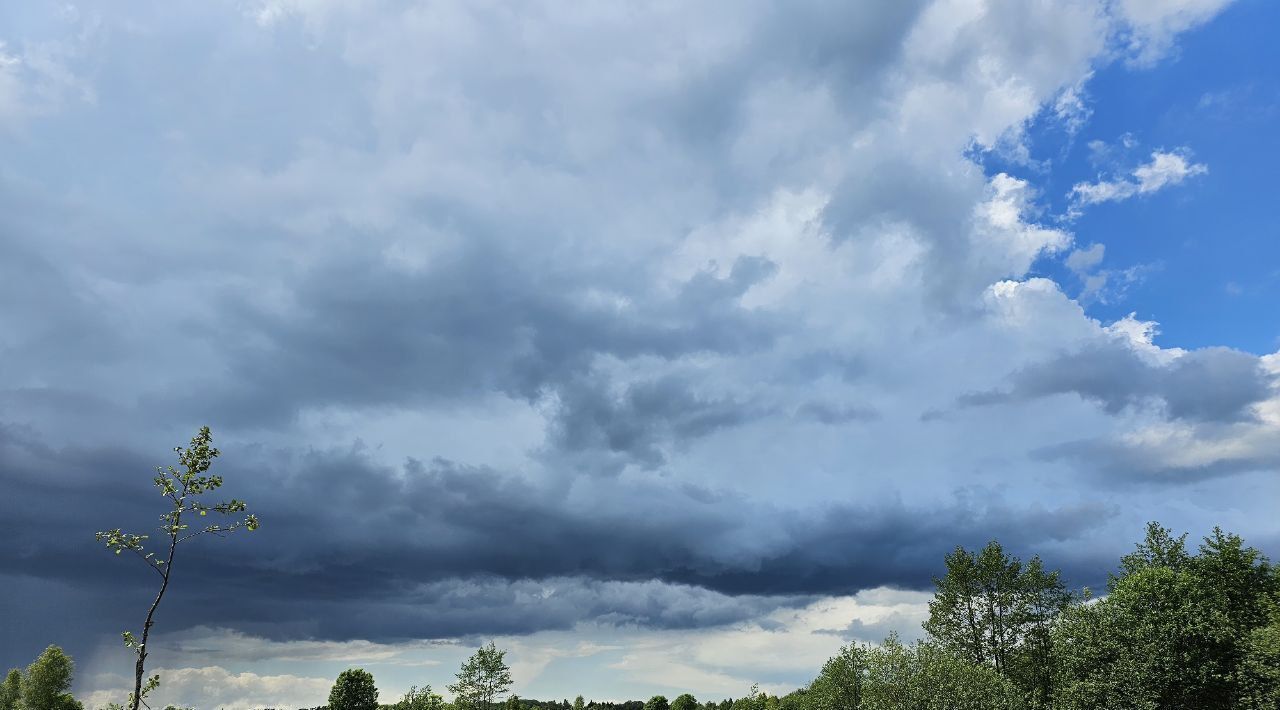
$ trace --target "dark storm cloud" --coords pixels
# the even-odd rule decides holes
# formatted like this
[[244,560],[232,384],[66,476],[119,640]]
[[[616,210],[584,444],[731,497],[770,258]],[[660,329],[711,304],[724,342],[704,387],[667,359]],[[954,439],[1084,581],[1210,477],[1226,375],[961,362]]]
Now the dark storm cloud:
[[1214,347],[1191,351],[1164,365],[1153,364],[1144,359],[1125,343],[1113,340],[1060,356],[1052,360],[1024,368],[1011,376],[1009,389],[973,393],[960,397],[956,402],[961,408],[1023,401],[1059,394],[1073,393],[1098,404],[1111,414],[1152,403],[1159,405],[1167,418],[1192,422],[1232,423],[1252,420],[1251,406],[1268,398],[1273,394],[1276,379],[1264,369],[1258,357],[1228,348]]
[[654,468],[666,462],[661,446],[667,442],[684,442],[699,438],[719,429],[735,426],[770,414],[770,408],[730,398],[700,396],[694,393],[694,384],[685,378],[666,377],[627,385],[619,395],[612,393],[608,382],[598,377],[578,377],[562,385],[558,392],[556,414],[552,421],[551,443],[563,451],[604,451],[620,454],[648,468]]
[[[167,624],[231,626],[275,638],[306,637],[383,640],[566,628],[581,620],[665,628],[693,628],[743,620],[823,594],[849,593],[876,585],[927,588],[947,549],[999,537],[1029,548],[1076,538],[1114,514],[1108,507],[1015,508],[965,495],[941,510],[834,503],[821,512],[777,509],[731,497],[709,498],[647,484],[632,497],[594,505],[576,504],[568,492],[483,468],[411,460],[399,468],[377,465],[359,449],[324,452],[241,451],[218,462],[227,480],[226,494],[247,499],[266,522],[260,532],[185,547]],[[0,439],[0,461],[7,494],[0,504],[0,532],[9,542],[0,552],[0,568],[27,580],[18,593],[61,588],[68,597],[98,589],[98,600],[85,598],[83,609],[101,625],[134,623],[128,612],[145,600],[154,579],[139,561],[110,555],[92,541],[92,531],[126,523],[145,531],[156,513],[142,456],[123,451],[49,447],[28,435],[5,428]],[[1068,570],[1077,576],[1095,580],[1106,569],[1084,553]],[[9,598],[22,609],[27,600]]]
[[0,389],[34,378],[54,380],[59,369],[79,366],[91,357],[101,362],[113,360],[122,354],[122,344],[113,327],[112,314],[102,312],[89,292],[78,286],[63,264],[40,248],[41,241],[56,218],[52,214],[55,208],[10,184],[0,175],[0,327],[5,332],[0,344],[0,354],[5,358],[5,369],[12,373],[18,367],[25,378],[0,380]]
[[[771,276],[776,267],[761,258],[739,258],[725,278],[699,272],[669,297],[650,295],[633,278],[614,281],[624,305],[593,303],[583,295],[592,285],[585,275],[562,270],[540,272],[487,250],[469,248],[442,257],[421,271],[406,271],[374,259],[335,260],[306,277],[294,290],[291,307],[276,312],[248,302],[237,305],[240,316],[221,325],[220,344],[228,358],[228,381],[209,388],[213,399],[204,403],[221,418],[247,425],[281,426],[306,407],[324,405],[355,407],[451,404],[473,396],[497,392],[535,402],[554,395],[556,442],[573,451],[592,446],[629,455],[648,465],[659,463],[658,440],[693,438],[751,417],[751,409],[732,399],[710,398],[691,392],[690,383],[671,377],[621,384],[592,368],[598,356],[628,359],[646,356],[669,360],[696,353],[736,353],[765,347],[782,326],[774,317],[742,308],[736,300],[751,286]],[[609,391],[616,386],[624,390],[620,398]]]
[[850,642],[881,643],[892,634],[897,634],[900,640],[910,643],[924,636],[920,617],[896,611],[892,611],[874,621],[868,622],[855,618],[849,625],[841,629],[822,630]]

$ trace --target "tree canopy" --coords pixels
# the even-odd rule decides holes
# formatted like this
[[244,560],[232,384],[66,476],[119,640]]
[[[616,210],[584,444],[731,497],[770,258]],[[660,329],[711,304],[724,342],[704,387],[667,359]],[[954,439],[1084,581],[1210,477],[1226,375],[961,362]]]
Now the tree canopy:
[[489,710],[497,699],[509,692],[512,682],[510,670],[505,661],[505,651],[496,649],[495,643],[491,642],[476,651],[462,666],[456,675],[457,681],[447,687],[455,696],[454,706],[470,710]]
[[1280,579],[1266,558],[1234,535],[1215,529],[1194,554],[1186,550],[1185,539],[1153,523],[1135,552],[1123,558],[1120,573],[1109,581],[1109,595],[1095,603],[1074,607],[1064,614],[1054,633],[1063,709],[1109,707],[1222,709],[1252,707],[1276,707],[1258,699],[1275,698],[1278,686],[1275,610],[1280,594]]
[[338,677],[330,692],[328,699],[328,710],[378,710],[378,692],[372,675],[363,669],[359,668],[344,670]]

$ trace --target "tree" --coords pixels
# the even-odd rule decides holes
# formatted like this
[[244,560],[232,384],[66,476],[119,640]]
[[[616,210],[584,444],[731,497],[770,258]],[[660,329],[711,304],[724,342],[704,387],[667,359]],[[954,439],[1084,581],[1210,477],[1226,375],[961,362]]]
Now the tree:
[[1109,587],[1113,587],[1118,582],[1124,578],[1145,569],[1158,568],[1180,569],[1190,563],[1192,557],[1186,550],[1187,533],[1175,537],[1170,529],[1163,528],[1158,522],[1151,521],[1147,524],[1144,540],[1135,546],[1135,551],[1122,557],[1120,574],[1111,576]]
[[959,547],[945,558],[947,571],[944,577],[935,579],[936,593],[929,605],[930,617],[923,626],[943,647],[976,664],[991,666],[998,674],[1013,680],[1040,703],[1047,703],[1052,693],[1052,675],[1049,671],[1052,648],[1050,630],[1054,619],[1072,603],[1073,597],[1066,589],[1057,571],[1047,573],[1037,556],[1025,565],[1019,560],[1006,554],[998,542],[992,541],[976,554]]
[[582,695],[577,695],[573,703],[573,710],[585,710],[585,701]]
[[[670,710],[698,710],[699,707],[698,702],[692,694],[684,693],[677,697],[670,705]],[[575,707],[575,710],[582,710],[580,708]]]
[[174,452],[178,454],[178,466],[159,467],[153,482],[167,500],[168,510],[160,516],[163,542],[160,553],[145,551],[148,535],[122,532],[119,528],[96,533],[96,539],[118,555],[128,550],[147,564],[160,578],[159,589],[147,612],[140,639],[129,631],[123,632],[124,643],[135,652],[135,668],[134,689],[129,698],[130,710],[137,710],[145,695],[159,685],[159,675],[153,675],[144,683],[147,643],[156,612],[169,586],[176,549],[179,545],[202,535],[222,536],[243,529],[253,531],[259,527],[257,516],[250,514],[231,523],[221,522],[209,524],[193,531],[184,519],[186,515],[205,517],[211,512],[224,516],[240,514],[248,508],[245,502],[234,499],[210,505],[199,501],[199,497],[222,486],[223,478],[217,475],[207,475],[214,459],[220,455],[219,449],[213,448],[210,429],[206,426],[201,428],[188,447],[175,447]]
[[71,687],[74,670],[74,662],[57,645],[50,645],[28,667],[21,680],[18,707],[24,710],[77,710],[82,707],[80,702],[74,699],[69,692]]
[[882,646],[868,650],[865,660],[866,668],[861,708],[880,710],[1016,710],[1022,707],[1021,693],[1013,682],[997,673],[991,665],[977,663],[935,642],[920,642],[907,647],[892,635]]
[[804,705],[807,710],[853,710],[863,707],[864,682],[868,669],[869,648],[859,644],[850,644],[841,648],[838,653],[827,661],[816,679],[809,685],[804,698]]
[[328,698],[328,704],[329,710],[378,710],[378,692],[372,675],[363,669],[356,668],[343,671],[337,678]]
[[753,684],[749,690],[748,695],[731,703],[731,710],[765,710],[768,706],[769,697],[767,693],[760,691],[758,684]]
[[22,675],[20,670],[15,668],[10,670],[1,684],[0,682],[0,710],[17,710],[21,692]]
[[1280,604],[1273,609],[1271,622],[1266,626],[1253,630],[1244,644],[1245,652],[1238,671],[1238,679],[1241,691],[1241,707],[1251,710],[1280,710]]
[[487,646],[483,646],[464,663],[456,676],[457,682],[447,687],[455,696],[455,705],[465,710],[490,710],[495,700],[508,692],[512,684],[512,680],[509,667],[505,663],[505,651],[499,651],[491,641]]
[[807,688],[800,688],[779,699],[779,710],[803,710],[806,706]]
[[[1070,609],[1055,627],[1055,672],[1060,688],[1056,704],[1066,710],[1121,707],[1144,708],[1194,708],[1206,710],[1249,707],[1254,698],[1267,698],[1268,629],[1274,602],[1280,595],[1280,579],[1265,557],[1237,537],[1215,529],[1192,555],[1185,550],[1185,536],[1175,538],[1169,531],[1152,522],[1136,552],[1123,558],[1120,573],[1109,582],[1109,594],[1098,602]],[[1262,675],[1253,673],[1255,660],[1262,661]]]
[[444,710],[444,702],[442,696],[433,692],[429,684],[420,689],[416,686],[412,686],[398,702],[393,706],[394,710]]
[[669,706],[667,698],[662,695],[655,695],[648,700],[644,705],[643,710],[669,710]]

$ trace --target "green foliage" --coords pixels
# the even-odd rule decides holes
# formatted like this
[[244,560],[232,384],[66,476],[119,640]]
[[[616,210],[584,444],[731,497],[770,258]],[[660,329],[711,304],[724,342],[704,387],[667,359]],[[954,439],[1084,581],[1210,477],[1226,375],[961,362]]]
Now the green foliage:
[[839,652],[825,663],[819,675],[809,686],[805,698],[805,710],[843,710],[863,707],[864,686],[868,669],[870,649],[860,644],[851,644],[841,648]]
[[1193,556],[1185,551],[1185,536],[1176,538],[1153,522],[1136,552],[1124,558],[1121,573],[1110,581],[1110,594],[1100,601],[1069,610],[1054,632],[1056,674],[1061,688],[1059,705],[1066,710],[1121,707],[1142,709],[1189,708],[1212,710],[1243,707],[1248,698],[1265,698],[1269,690],[1265,663],[1269,655],[1268,613],[1278,590],[1274,570],[1258,551],[1244,546],[1240,538],[1215,529]]
[[1274,607],[1268,625],[1253,630],[1243,644],[1244,652],[1239,668],[1237,679],[1241,693],[1240,706],[1251,710],[1280,710],[1280,607]]
[[420,689],[416,686],[411,686],[402,699],[392,706],[393,710],[444,710],[444,700],[441,696],[433,692],[430,685],[426,685]]
[[766,693],[759,690],[758,684],[753,684],[750,689],[748,695],[735,701],[729,702],[730,710],[777,710],[778,704],[778,698],[772,698]]
[[461,710],[489,710],[497,699],[508,692],[512,684],[512,680],[509,667],[505,663],[505,651],[499,651],[491,641],[487,646],[483,646],[464,663],[456,676],[457,682],[447,687],[455,696],[455,705]]
[[378,692],[372,675],[365,670],[356,668],[343,671],[338,677],[329,694],[328,703],[329,710],[378,710]]
[[881,647],[873,650],[869,655],[864,707],[873,710],[1013,710],[1023,707],[1022,693],[1013,682],[999,673],[989,664],[980,664],[936,643],[924,641],[907,647],[892,637]]
[[586,705],[584,699],[582,695],[577,695],[573,703],[573,710],[585,710]]
[[945,558],[946,575],[935,579],[936,593],[929,605],[930,617],[924,626],[931,636],[947,650],[978,665],[988,665],[1000,675],[1014,681],[1034,702],[1045,704],[1052,698],[1051,647],[1050,631],[1055,618],[1072,603],[1073,597],[1066,589],[1057,571],[1047,572],[1039,558],[1034,557],[1024,565],[1018,558],[1007,555],[999,543],[993,541],[976,554],[959,547]]
[[20,670],[16,669],[11,669],[7,674],[4,680],[0,685],[0,710],[17,710],[21,694],[22,675]]
[[667,698],[662,695],[655,695],[646,702],[643,710],[669,710],[669,704]]
[[147,644],[155,613],[163,598],[170,582],[170,574],[177,546],[191,539],[204,535],[223,536],[241,530],[255,531],[259,526],[258,518],[253,513],[229,522],[215,522],[192,529],[185,516],[207,517],[210,512],[224,516],[244,513],[248,504],[236,499],[211,504],[202,502],[199,497],[220,488],[223,483],[223,477],[208,473],[220,451],[212,446],[212,435],[208,426],[201,428],[188,447],[175,447],[174,452],[178,454],[178,466],[159,467],[153,482],[167,500],[168,508],[160,517],[163,544],[159,551],[150,551],[146,548],[150,535],[125,532],[118,528],[96,533],[96,539],[117,555],[129,551],[148,565],[160,578],[159,590],[146,615],[140,638],[130,631],[123,632],[124,645],[135,653],[135,686],[129,698],[130,710],[137,710],[145,697],[159,685],[159,675],[154,675],[144,681]]
[[21,678],[19,697],[17,707],[23,710],[78,710],[83,706],[69,694],[75,665],[59,646],[51,645],[30,664]]
[[779,707],[795,707],[801,710],[1013,710],[1023,707],[1021,692],[1012,681],[1002,676],[989,664],[975,662],[936,643],[923,642],[908,646],[892,636],[880,646],[851,644],[827,661],[818,677],[801,693],[793,693],[778,700]]
[[807,688],[801,688],[778,699],[778,706],[779,710],[803,710],[806,706]]
[[[699,707],[698,702],[692,694],[684,693],[677,697],[670,705],[670,710],[698,710]],[[582,710],[578,708],[575,703],[575,710]]]

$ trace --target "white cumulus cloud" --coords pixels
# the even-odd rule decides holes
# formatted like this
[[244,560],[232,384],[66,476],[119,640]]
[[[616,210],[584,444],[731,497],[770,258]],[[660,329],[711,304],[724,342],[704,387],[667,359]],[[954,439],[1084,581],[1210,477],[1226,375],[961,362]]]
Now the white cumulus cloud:
[[1084,182],[1075,184],[1069,193],[1072,214],[1078,215],[1083,207],[1108,202],[1122,201],[1137,196],[1149,195],[1167,187],[1179,185],[1188,179],[1209,172],[1206,164],[1192,162],[1186,149],[1174,151],[1154,151],[1149,162],[1134,168],[1128,176],[1090,183]]

